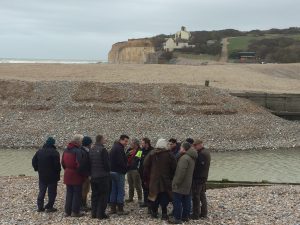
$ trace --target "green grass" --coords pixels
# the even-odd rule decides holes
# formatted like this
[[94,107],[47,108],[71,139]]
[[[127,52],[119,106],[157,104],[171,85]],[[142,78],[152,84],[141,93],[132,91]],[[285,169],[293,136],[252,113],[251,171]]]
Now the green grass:
[[232,52],[239,50],[247,51],[245,50],[247,50],[250,43],[254,40],[269,39],[282,37],[293,38],[300,41],[300,34],[293,35],[289,35],[271,34],[273,35],[257,36],[245,36],[230,38],[229,41],[228,48],[228,52],[229,56]]

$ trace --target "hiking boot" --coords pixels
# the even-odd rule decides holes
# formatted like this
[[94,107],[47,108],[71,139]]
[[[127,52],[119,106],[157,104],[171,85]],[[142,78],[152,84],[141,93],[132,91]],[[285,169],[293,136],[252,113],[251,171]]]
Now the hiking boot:
[[128,203],[134,202],[133,201],[133,199],[126,199],[125,202]]
[[189,222],[190,219],[188,218],[182,218],[182,221],[185,222]]
[[182,224],[182,221],[180,220],[178,220],[173,217],[171,218],[167,221],[171,224]]
[[193,214],[190,216],[191,220],[199,220],[200,218],[200,216],[195,214]]
[[80,213],[73,213],[72,212],[71,217],[82,217],[86,214]]
[[105,214],[101,216],[98,218],[101,220],[109,219],[110,218],[109,215]]
[[150,206],[148,206],[147,211],[147,212],[150,216],[152,214],[152,210]]
[[53,208],[50,208],[46,209],[46,212],[49,213],[57,212],[58,210],[57,209],[52,207]]
[[45,210],[45,208],[41,208],[37,209],[37,212],[44,212]]
[[124,211],[124,205],[122,204],[117,204],[117,214],[120,216],[124,215],[128,215],[130,213],[128,211]]
[[163,215],[162,213],[161,220],[168,220],[169,218],[169,216],[168,215],[164,213]]
[[65,213],[64,216],[66,217],[70,217],[72,215],[68,213]]
[[117,205],[115,203],[111,203],[110,206],[110,210],[109,214],[116,214],[117,212],[117,207],[116,209]]

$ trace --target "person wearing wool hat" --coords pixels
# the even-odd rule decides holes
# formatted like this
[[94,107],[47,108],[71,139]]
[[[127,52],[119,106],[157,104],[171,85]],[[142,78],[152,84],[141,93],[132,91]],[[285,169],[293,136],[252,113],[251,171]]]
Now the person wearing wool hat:
[[89,180],[90,171],[89,152],[92,146],[93,141],[92,140],[89,136],[84,136],[82,142],[82,148],[81,146],[82,154],[81,167],[79,170],[84,176],[85,174],[85,179],[83,184],[82,187],[82,201],[81,205],[82,209],[86,211],[89,209],[87,205],[87,196],[90,190],[90,178]]
[[[37,202],[38,212],[42,212],[46,210],[46,212],[54,212],[58,210],[53,208],[57,194],[57,184],[60,179],[60,173],[61,169],[60,162],[60,157],[59,153],[56,149],[55,144],[55,140],[53,137],[49,137],[46,141],[42,148],[37,151],[34,156],[32,160],[32,165],[35,171],[37,171],[39,175],[39,192]],[[44,200],[47,189],[48,189],[48,204],[44,207]]]
[[147,156],[144,161],[144,173],[145,181],[144,185],[149,189],[148,199],[151,206],[150,207],[151,216],[154,218],[158,218],[158,209],[160,205],[162,214],[161,220],[167,220],[168,216],[167,207],[172,198],[172,180],[175,172],[176,166],[176,158],[168,147],[168,143],[166,139],[159,139],[156,144],[155,149],[150,152]]

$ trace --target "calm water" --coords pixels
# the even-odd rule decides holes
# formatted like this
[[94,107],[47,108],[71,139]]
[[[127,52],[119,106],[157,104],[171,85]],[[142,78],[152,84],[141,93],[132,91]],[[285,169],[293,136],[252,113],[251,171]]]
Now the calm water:
[[[235,181],[259,181],[266,180],[274,182],[295,182],[300,183],[300,168],[299,164],[300,160],[300,149],[287,149],[285,150],[266,150],[260,151],[226,152],[212,153],[212,161],[209,180],[220,180],[224,178]],[[15,175],[26,174],[24,175],[36,176],[36,175],[31,166],[31,160],[35,152],[34,150],[0,150],[0,176]]]

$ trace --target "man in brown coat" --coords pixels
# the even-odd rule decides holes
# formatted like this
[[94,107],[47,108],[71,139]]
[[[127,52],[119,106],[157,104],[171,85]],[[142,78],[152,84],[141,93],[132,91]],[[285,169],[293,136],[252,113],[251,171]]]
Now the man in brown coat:
[[157,218],[158,216],[158,208],[160,204],[162,213],[162,220],[168,220],[167,209],[168,204],[171,200],[172,194],[172,181],[176,168],[176,160],[174,156],[171,152],[167,147],[168,143],[165,139],[159,139],[156,145],[154,150],[151,151],[145,159],[144,164],[144,177],[149,179],[144,179],[149,181],[149,194],[148,198],[151,203],[151,213],[152,217]]

